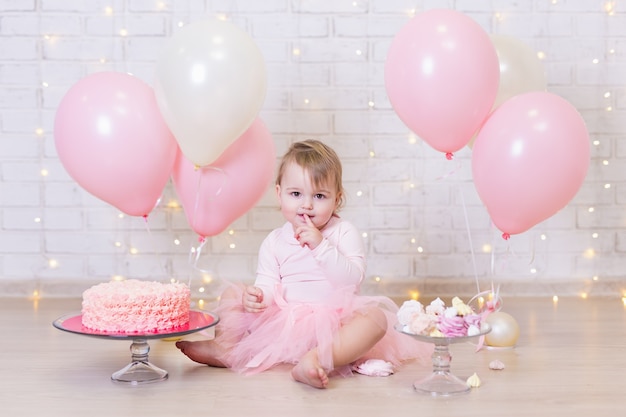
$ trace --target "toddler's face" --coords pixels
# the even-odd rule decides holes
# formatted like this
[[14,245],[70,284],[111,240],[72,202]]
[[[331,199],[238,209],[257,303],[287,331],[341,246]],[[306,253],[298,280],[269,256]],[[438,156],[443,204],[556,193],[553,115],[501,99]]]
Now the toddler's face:
[[285,171],[283,175],[281,184],[276,186],[276,189],[279,200],[282,213],[286,220],[290,222],[295,227],[306,224],[304,216],[306,214],[317,228],[321,230],[328,222],[331,218],[337,206],[339,199],[336,190],[328,184],[323,184],[319,187],[315,187],[311,180],[308,171],[304,169],[295,163],[291,163],[285,167]]

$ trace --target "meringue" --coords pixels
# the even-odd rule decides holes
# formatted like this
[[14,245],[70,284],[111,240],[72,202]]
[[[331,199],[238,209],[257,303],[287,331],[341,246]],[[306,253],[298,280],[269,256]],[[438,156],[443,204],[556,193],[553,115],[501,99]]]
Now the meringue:
[[369,359],[364,362],[357,365],[352,365],[352,370],[360,374],[371,376],[383,376],[383,377],[391,375],[395,372],[393,365],[389,362],[383,360],[377,359]]
[[466,304],[458,297],[454,297],[452,300],[452,306],[456,308],[458,312],[458,315],[464,316],[467,315],[474,313],[473,312],[472,308]]
[[471,307],[463,302],[461,298],[453,296],[452,305],[447,307],[439,297],[434,300],[426,307],[421,303],[416,300],[410,300],[404,301],[397,313],[397,319],[403,332],[411,334],[422,335],[428,335],[432,337],[454,337],[475,336],[481,334],[481,322],[483,317],[479,314],[475,313]]
[[466,382],[469,387],[472,388],[477,388],[481,386],[481,381],[477,374],[475,372],[473,375],[468,378]]
[[503,370],[505,367],[504,363],[503,363],[499,360],[494,360],[489,363],[489,368],[493,370]]

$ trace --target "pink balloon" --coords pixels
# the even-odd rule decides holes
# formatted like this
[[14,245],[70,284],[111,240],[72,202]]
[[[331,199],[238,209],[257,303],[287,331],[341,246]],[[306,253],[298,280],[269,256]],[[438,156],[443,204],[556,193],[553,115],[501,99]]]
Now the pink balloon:
[[590,157],[589,137],[584,121],[576,109],[565,99],[547,92],[531,92],[516,96],[502,103],[487,120],[479,132],[474,143],[472,158],[472,169],[476,188],[494,223],[503,233],[503,237],[523,232],[551,216],[568,204],[578,191],[586,175]]
[[385,65],[385,87],[392,105],[401,120],[415,133],[436,150],[450,154],[460,149],[466,145],[488,115],[496,98],[500,73],[497,53],[487,33],[473,19],[453,10],[430,10],[418,14],[401,29],[392,42]]
[[272,179],[276,158],[274,144],[270,133],[260,119],[256,119],[244,134],[231,144],[221,156],[210,166],[197,167],[179,151],[172,174],[175,189],[180,199],[190,227],[201,236],[213,236],[220,233],[233,222],[256,204],[266,191]]
[[70,88],[62,100],[56,112],[54,130],[55,143],[60,160],[71,177],[87,191],[129,215],[145,216],[155,207],[169,178],[177,151],[177,144],[161,115],[152,88],[141,80],[129,74],[110,72],[99,72],[83,78]]

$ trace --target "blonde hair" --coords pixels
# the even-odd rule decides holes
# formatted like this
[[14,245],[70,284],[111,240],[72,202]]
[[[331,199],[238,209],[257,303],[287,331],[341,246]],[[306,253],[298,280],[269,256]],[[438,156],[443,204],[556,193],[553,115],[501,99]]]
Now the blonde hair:
[[324,185],[332,186],[337,194],[338,201],[335,211],[339,211],[345,202],[345,194],[342,182],[342,166],[339,158],[334,150],[320,141],[312,139],[308,139],[303,141],[293,143],[283,157],[279,166],[276,181],[276,185],[280,185],[283,177],[286,166],[293,162],[307,171],[311,178],[313,184],[317,187]]

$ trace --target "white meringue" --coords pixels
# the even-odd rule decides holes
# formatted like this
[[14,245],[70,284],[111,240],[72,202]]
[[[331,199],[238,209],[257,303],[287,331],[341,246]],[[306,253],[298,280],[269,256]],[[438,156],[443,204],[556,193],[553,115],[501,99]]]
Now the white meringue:
[[477,388],[481,386],[481,381],[477,374],[475,372],[473,375],[468,378],[466,382],[469,387],[473,388]]

